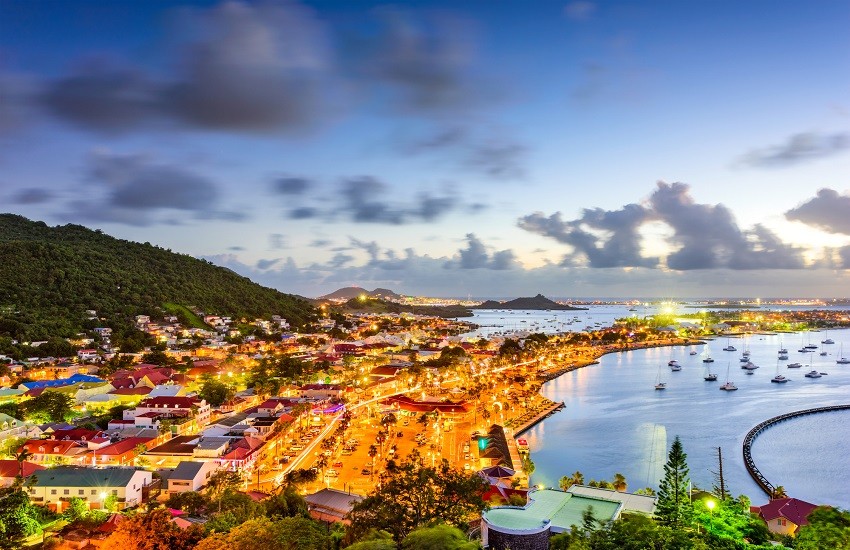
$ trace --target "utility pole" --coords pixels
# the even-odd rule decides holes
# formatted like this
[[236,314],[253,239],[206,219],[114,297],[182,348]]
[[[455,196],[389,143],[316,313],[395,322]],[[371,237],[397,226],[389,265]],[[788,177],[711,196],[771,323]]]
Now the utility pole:
[[724,474],[723,474],[722,451],[721,447],[717,447],[718,467],[718,471],[714,472],[716,483],[713,490],[721,501],[725,500],[727,497],[727,493]]

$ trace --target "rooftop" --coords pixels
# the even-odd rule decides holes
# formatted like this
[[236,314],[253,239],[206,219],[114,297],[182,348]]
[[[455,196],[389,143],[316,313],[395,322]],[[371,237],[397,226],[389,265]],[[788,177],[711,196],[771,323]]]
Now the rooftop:
[[583,512],[592,506],[594,518],[604,521],[615,519],[621,508],[621,503],[609,500],[587,497],[552,489],[545,489],[529,492],[527,505],[523,507],[514,507],[508,506],[491,508],[483,514],[483,519],[495,528],[521,531],[540,532],[548,526],[553,533],[568,531],[572,525],[581,525]]
[[127,485],[138,470],[131,468],[105,468],[101,469],[65,466],[58,466],[38,472],[36,485],[44,487],[100,487],[104,488],[123,487]]

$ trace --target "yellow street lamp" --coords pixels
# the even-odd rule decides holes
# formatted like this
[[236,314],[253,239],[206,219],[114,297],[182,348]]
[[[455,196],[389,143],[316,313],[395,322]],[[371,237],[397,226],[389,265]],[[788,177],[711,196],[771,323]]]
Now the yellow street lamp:
[[710,523],[709,530],[713,530],[713,509],[715,508],[716,502],[710,499],[706,501],[706,506],[708,509],[710,513]]

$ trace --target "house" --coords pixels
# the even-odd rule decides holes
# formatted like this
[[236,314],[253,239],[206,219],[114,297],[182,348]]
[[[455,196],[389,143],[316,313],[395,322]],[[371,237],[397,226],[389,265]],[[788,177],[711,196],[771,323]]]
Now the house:
[[174,416],[187,416],[194,421],[195,427],[199,428],[204,426],[208,423],[210,416],[210,407],[205,400],[194,397],[178,396],[170,397],[164,396],[143,399],[134,410],[125,410],[122,417],[127,420],[146,413],[168,414]]
[[42,471],[37,474],[37,480],[28,490],[31,499],[34,503],[44,505],[58,512],[64,511],[70,499],[76,497],[86,501],[90,508],[101,508],[108,497],[114,497],[118,508],[122,509],[137,506],[145,501],[146,491],[153,482],[151,472],[127,468],[86,468],[67,466],[59,466]]
[[794,536],[801,526],[808,525],[807,516],[818,506],[795,498],[781,498],[772,500],[763,506],[751,507],[751,512],[757,514],[766,524],[771,533]]
[[342,394],[342,390],[341,386],[333,384],[307,384],[301,387],[300,391],[302,398],[317,399],[325,399],[340,398]]
[[193,461],[181,461],[173,471],[168,476],[168,484],[167,491],[169,495],[189,491],[198,491],[206,485],[207,481],[210,477],[220,466],[214,461],[203,462]]
[[150,437],[128,437],[119,441],[104,446],[92,451],[91,455],[91,464],[102,466],[108,465],[113,466],[132,466],[140,450],[140,445],[146,448],[153,442],[154,438]]
[[10,487],[14,482],[16,477],[21,474],[21,469],[23,469],[23,477],[27,478],[33,474],[45,469],[46,468],[33,462],[24,461],[20,463],[12,458],[7,460],[0,460],[0,487]]
[[314,519],[325,522],[329,524],[339,522],[350,524],[349,520],[344,518],[351,510],[353,505],[362,501],[364,497],[359,495],[334,489],[326,488],[313,494],[305,496],[309,512]]
[[42,432],[35,426],[24,422],[6,414],[0,412],[0,441],[13,437],[36,437]]

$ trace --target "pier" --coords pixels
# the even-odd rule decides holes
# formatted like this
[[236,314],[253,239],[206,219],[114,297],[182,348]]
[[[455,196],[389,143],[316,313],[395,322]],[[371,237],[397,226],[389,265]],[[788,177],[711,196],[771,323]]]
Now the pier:
[[850,410],[850,404],[844,404],[807,409],[783,414],[769,419],[762,422],[757,425],[748,432],[743,443],[743,457],[745,466],[748,472],[753,479],[770,498],[773,498],[776,489],[757,468],[752,458],[751,451],[751,447],[755,440],[762,432],[776,424],[791,419],[802,416],[827,412],[846,410]]
[[555,403],[553,402],[545,408],[529,419],[518,425],[513,431],[513,437],[515,438],[532,427],[545,418],[564,408],[565,404],[562,402]]

